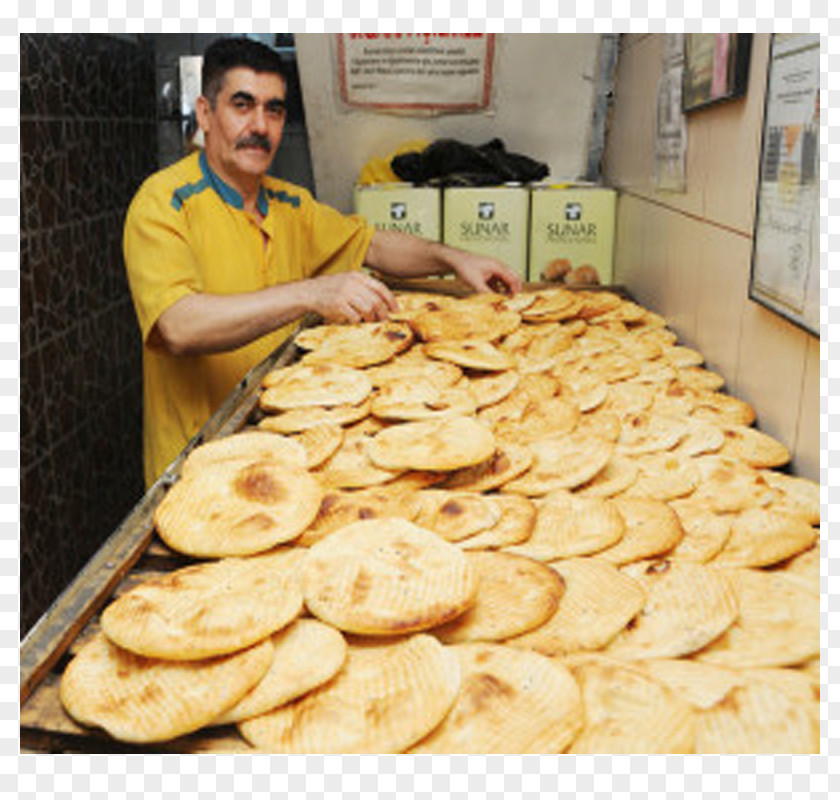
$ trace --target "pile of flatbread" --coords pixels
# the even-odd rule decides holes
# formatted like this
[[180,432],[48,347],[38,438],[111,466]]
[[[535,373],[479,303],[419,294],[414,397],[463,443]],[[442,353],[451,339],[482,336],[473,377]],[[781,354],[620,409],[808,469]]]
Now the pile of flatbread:
[[193,450],[155,515],[156,530],[169,547],[197,560],[189,566],[136,586],[104,608],[100,633],[77,654],[62,676],[61,699],[72,717],[126,742],[157,742],[211,726],[234,725],[254,750],[293,753],[810,753],[819,752],[819,485],[780,470],[790,459],[784,445],[753,427],[755,413],[747,403],[722,392],[723,379],[704,368],[701,353],[678,344],[661,317],[614,293],[553,288],[514,296],[405,293],[389,322],[320,326],[299,333],[300,359],[266,375],[253,426]]

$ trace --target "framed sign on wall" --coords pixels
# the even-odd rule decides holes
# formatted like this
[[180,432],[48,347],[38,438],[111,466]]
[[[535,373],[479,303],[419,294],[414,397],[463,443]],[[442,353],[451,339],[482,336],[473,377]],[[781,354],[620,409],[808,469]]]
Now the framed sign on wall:
[[746,91],[753,34],[711,33],[686,33],[684,40],[684,60],[682,106],[684,113],[713,104],[743,96]]
[[820,36],[813,34],[776,34],[771,42],[756,209],[749,297],[780,314],[811,333],[819,335],[820,312],[819,291],[820,252],[819,171],[819,124]]

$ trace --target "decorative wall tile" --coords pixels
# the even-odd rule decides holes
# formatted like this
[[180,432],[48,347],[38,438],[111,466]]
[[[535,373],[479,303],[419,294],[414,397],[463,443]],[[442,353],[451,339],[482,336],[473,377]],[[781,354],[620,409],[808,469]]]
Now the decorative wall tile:
[[156,167],[155,50],[146,38],[133,41],[106,35],[21,35],[21,284],[21,632],[29,629],[142,496],[142,385],[141,344],[126,279],[121,250],[123,218],[135,190]]

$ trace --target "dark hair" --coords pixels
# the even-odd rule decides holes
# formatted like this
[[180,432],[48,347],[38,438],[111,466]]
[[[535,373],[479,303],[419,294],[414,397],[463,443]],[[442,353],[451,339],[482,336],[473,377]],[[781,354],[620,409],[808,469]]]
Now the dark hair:
[[239,67],[247,67],[259,73],[273,73],[279,75],[286,83],[287,79],[285,66],[279,53],[259,41],[244,37],[225,37],[216,40],[205,50],[202,67],[202,93],[210,102],[211,106],[215,108],[215,103],[225,75],[229,70]]

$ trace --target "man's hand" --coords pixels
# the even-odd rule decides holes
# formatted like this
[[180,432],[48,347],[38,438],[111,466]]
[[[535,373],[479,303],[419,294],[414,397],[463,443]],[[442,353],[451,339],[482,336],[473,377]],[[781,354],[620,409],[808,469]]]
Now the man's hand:
[[469,253],[462,251],[457,251],[456,255],[451,257],[453,268],[458,277],[478,292],[492,291],[504,294],[514,294],[522,289],[522,278],[498,260],[487,256]]
[[520,277],[497,259],[460,250],[438,242],[433,242],[396,231],[375,231],[364,262],[387,275],[404,278],[412,278],[453,273],[477,292],[495,291],[501,293],[512,294],[521,290],[522,282]]
[[390,311],[397,310],[397,302],[390,290],[381,282],[362,272],[350,272],[341,274],[320,276],[304,282],[310,307],[326,321],[334,323],[353,323],[386,320]]

